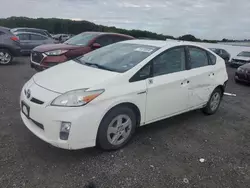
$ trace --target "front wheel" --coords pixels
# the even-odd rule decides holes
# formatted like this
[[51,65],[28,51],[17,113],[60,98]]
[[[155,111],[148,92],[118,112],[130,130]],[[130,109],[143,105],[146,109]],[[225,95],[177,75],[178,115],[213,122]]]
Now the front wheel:
[[216,88],[211,95],[209,100],[207,104],[203,109],[203,112],[208,115],[211,115],[215,113],[218,109],[220,105],[222,98],[223,93],[221,89],[220,88]]
[[136,118],[135,114],[132,109],[129,108],[124,106],[125,107],[116,107],[106,114],[101,123],[98,131],[97,140],[97,144],[101,149],[106,150],[114,150],[118,149],[122,147],[130,140],[132,136],[135,131],[136,125]]
[[12,54],[8,51],[10,50],[4,49],[0,49],[0,64],[2,65],[6,65],[11,63],[13,58]]

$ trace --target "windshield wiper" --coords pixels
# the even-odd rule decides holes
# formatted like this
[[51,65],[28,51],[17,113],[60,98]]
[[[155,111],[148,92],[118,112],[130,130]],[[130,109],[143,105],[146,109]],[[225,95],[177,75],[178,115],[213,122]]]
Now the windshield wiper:
[[114,72],[114,70],[109,68],[102,65],[96,64],[98,63],[92,63],[87,62],[83,63],[84,65],[97,67],[97,68],[105,70],[112,71]]

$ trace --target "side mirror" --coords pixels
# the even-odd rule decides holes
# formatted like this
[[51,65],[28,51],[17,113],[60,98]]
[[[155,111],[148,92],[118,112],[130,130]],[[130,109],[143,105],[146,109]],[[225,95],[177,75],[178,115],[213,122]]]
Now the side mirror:
[[93,43],[92,46],[93,49],[97,49],[101,47],[102,46],[98,43]]

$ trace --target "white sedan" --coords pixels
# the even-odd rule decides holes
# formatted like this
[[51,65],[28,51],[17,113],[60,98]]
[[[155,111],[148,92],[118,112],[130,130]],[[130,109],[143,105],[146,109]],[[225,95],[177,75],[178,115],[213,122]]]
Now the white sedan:
[[98,146],[105,150],[117,149],[125,145],[131,138],[137,127],[192,110],[201,108],[207,114],[212,114],[216,112],[220,104],[228,78],[224,60],[209,50],[187,42],[142,40],[131,40],[110,45],[87,54],[74,60],[69,61],[34,75],[22,88],[20,100],[22,120],[29,130],[41,139],[57,147],[68,149],[79,149],[89,147]]

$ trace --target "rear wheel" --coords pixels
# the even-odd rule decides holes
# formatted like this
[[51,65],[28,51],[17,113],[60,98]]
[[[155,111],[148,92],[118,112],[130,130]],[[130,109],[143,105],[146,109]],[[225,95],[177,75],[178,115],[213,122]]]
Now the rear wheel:
[[130,140],[132,136],[135,131],[136,125],[136,118],[135,114],[132,109],[129,108],[125,106],[123,107],[116,107],[106,114],[101,123],[98,131],[97,140],[97,144],[101,149],[106,150],[114,150],[118,149],[122,147]]
[[0,49],[0,64],[2,65],[6,65],[11,63],[13,58],[12,54],[8,51],[10,50],[4,49]]
[[215,113],[218,109],[220,105],[222,98],[223,93],[221,89],[220,88],[216,88],[211,95],[209,100],[207,104],[203,109],[203,112],[208,115],[211,115]]

